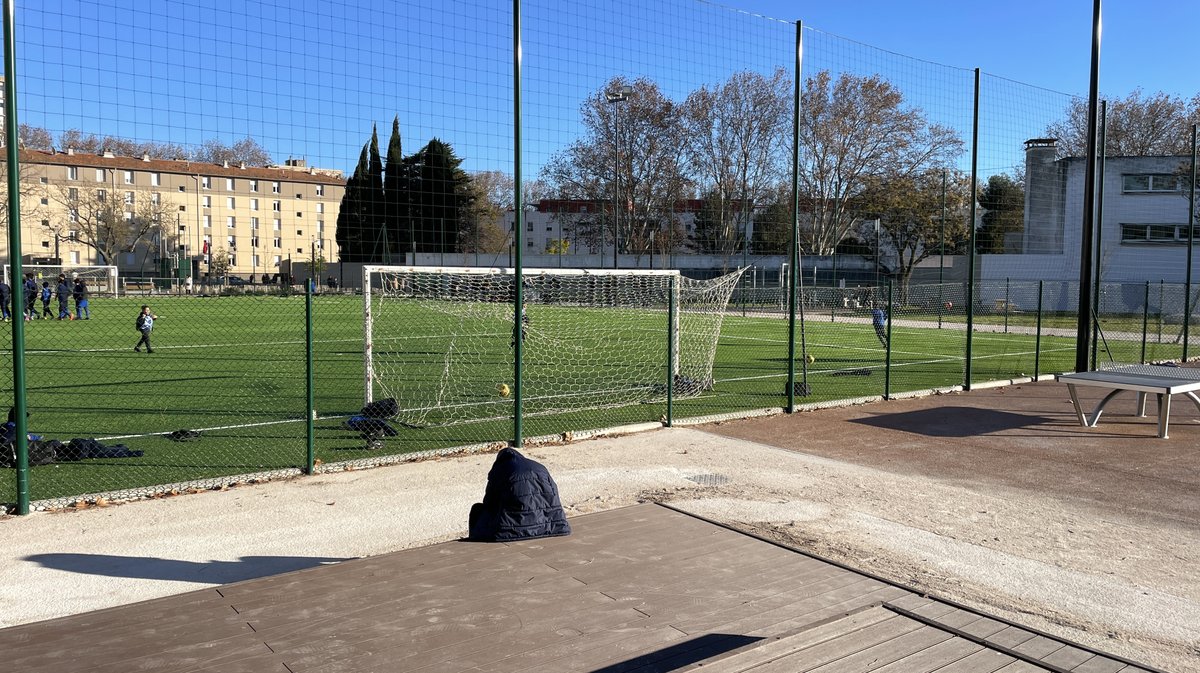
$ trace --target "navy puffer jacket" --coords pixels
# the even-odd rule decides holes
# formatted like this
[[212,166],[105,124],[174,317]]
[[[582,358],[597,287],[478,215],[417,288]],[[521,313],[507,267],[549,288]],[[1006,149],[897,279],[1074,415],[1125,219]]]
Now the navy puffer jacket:
[[542,464],[525,457],[513,448],[505,448],[499,452],[489,474],[483,502],[472,506],[469,518],[469,539],[479,541],[505,541],[569,535],[571,531],[562,507],[557,486],[547,470]]

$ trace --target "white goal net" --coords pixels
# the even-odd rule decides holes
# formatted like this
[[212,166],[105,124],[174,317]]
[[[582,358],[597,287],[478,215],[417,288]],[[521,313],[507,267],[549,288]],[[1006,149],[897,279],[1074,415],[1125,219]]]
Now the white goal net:
[[[64,274],[71,282],[76,278],[83,278],[91,294],[106,296],[116,296],[118,288],[118,270],[116,266],[34,265],[22,265],[22,273],[32,273],[40,289],[41,282],[50,282],[51,286],[55,285],[59,275]],[[21,279],[12,279],[12,270],[10,265],[4,264],[4,281],[16,290],[21,284]]]
[[[401,410],[399,422],[418,427],[447,425],[511,417],[511,397],[516,338],[523,339],[523,415],[549,415],[664,400],[670,379],[678,397],[693,397],[713,387],[713,363],[725,309],[741,271],[703,282],[684,278],[674,271],[608,271],[565,269],[526,269],[523,274],[524,308],[519,335],[514,328],[515,275],[511,268],[364,267],[365,329],[365,401],[395,398]],[[673,370],[668,367],[669,344],[674,352]]]

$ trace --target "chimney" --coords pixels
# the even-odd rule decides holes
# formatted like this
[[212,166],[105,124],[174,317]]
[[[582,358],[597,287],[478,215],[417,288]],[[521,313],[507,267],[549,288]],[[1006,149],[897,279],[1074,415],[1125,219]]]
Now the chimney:
[[148,153],[143,153],[142,157],[142,161],[145,162],[149,162],[150,158]]
[[226,160],[222,162],[223,168],[229,168],[229,162]]
[[246,163],[243,161],[239,163],[239,168],[243,170],[246,168]]
[[115,156],[113,152],[108,150],[105,150],[102,156],[105,158],[115,158]]
[[1026,160],[1025,179],[1026,183],[1024,227],[1022,238],[1022,252],[1029,254],[1062,254],[1064,250],[1064,227],[1063,194],[1065,186],[1066,161],[1057,161],[1057,138],[1038,138],[1025,141]]
[[74,148],[72,147],[68,147],[65,153],[69,156],[74,156],[75,152]]

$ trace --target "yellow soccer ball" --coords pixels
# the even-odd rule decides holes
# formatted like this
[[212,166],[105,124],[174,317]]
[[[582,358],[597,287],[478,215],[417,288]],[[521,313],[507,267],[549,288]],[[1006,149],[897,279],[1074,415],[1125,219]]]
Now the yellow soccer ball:
[[508,397],[511,391],[509,385],[501,383],[496,386],[497,392],[500,397]]
[[805,362],[810,365],[814,363],[815,361],[815,357],[811,354],[807,354],[805,357]]

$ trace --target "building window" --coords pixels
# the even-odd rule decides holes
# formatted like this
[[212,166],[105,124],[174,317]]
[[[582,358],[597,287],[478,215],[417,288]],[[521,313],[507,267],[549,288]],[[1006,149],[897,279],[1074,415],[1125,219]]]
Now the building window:
[[105,169],[96,169],[95,174],[95,182],[105,182]]
[[279,267],[281,262],[281,257],[277,255],[273,257],[273,264],[275,267]]
[[232,248],[236,247],[236,235],[228,235],[227,238],[227,243],[228,247]]
[[296,217],[299,218],[301,218],[303,214],[301,211],[297,211],[296,213]]
[[232,229],[236,227],[236,218],[233,216],[229,216],[227,219],[227,228]]
[[229,263],[231,267],[235,267],[237,265],[236,256],[235,254],[231,253],[229,256]]
[[303,197],[302,193],[296,193],[296,198],[298,199],[302,199]]
[[249,181],[249,191],[254,193],[258,193],[258,179],[253,179]]
[[273,219],[273,230],[276,231],[280,231],[281,229],[281,220],[277,219]]
[[272,193],[276,194],[280,193],[280,183],[276,181],[272,183]]
[[185,185],[181,185],[177,188],[180,192],[184,192],[187,190],[186,189]]
[[227,197],[227,208],[232,210],[236,208],[235,197]]
[[273,247],[277,249],[281,247],[281,239],[279,238],[274,238],[273,241]]
[[303,235],[303,231],[301,230],[297,230],[296,234],[298,237],[302,237]]
[[527,232],[533,232],[534,228],[533,223],[528,221],[527,226]]
[[325,212],[324,207],[325,204],[322,202],[318,202],[316,205],[316,212],[320,214],[322,214]]
[[203,176],[201,179],[201,188],[207,190],[211,188],[211,178],[207,176]]
[[70,208],[68,211],[68,215],[69,221],[74,222],[79,222],[79,213],[78,209],[74,208]]
[[325,230],[324,227],[324,221],[322,220],[318,220],[317,223],[317,232],[323,234]]
[[156,206],[161,205],[161,192],[153,192],[151,195],[151,203]]
[[[261,263],[259,254],[253,254],[252,257],[252,263],[254,267],[258,267]],[[257,243],[254,244],[257,245]],[[253,278],[252,281],[253,283]]]
[[178,209],[181,212],[186,212],[186,206],[182,205],[180,205]]
[[96,196],[98,201],[102,202],[106,201],[107,193],[106,195],[106,190],[101,189],[96,191]]
[[235,188],[235,180],[231,178],[226,178],[226,191],[233,191]]
[[259,202],[257,198],[250,198],[250,208],[253,212],[259,210]]
[[48,205],[49,199],[48,201],[48,197],[42,197],[40,200],[40,204],[43,205]]
[[1171,174],[1128,174],[1122,176],[1123,193],[1153,193],[1176,192],[1180,191],[1181,185],[1178,176]]
[[78,230],[69,230],[67,233],[67,240],[75,243],[78,239]]
[[299,254],[304,252],[304,249],[302,248],[297,248],[295,252]]
[[182,233],[186,232],[186,225],[179,225],[179,227],[178,228],[180,233]]
[[201,197],[202,199],[202,208],[211,208],[211,198],[209,195],[205,195]]
[[315,192],[317,196],[324,196],[325,194],[324,185],[315,185]]
[[124,197],[124,203],[127,205],[134,205],[135,193],[132,191],[126,191]]
[[[1186,245],[1188,238],[1188,226],[1184,224],[1121,224],[1121,244],[1126,245]],[[1200,226],[1193,228],[1193,240],[1200,240]]]
[[150,182],[151,186],[161,186],[161,174],[153,171],[150,175]]
[[68,166],[67,170],[68,180],[78,180],[78,168],[74,166]]
[[253,231],[257,231],[259,227],[259,217],[251,217],[251,228]]
[[134,184],[134,173],[131,171],[125,170],[127,171],[123,171],[124,184],[130,185]]
[[68,196],[69,200],[74,201],[78,200],[78,189],[73,187],[68,189]]
[[211,215],[204,215],[202,224],[205,229],[211,228]]
[[72,264],[78,265],[80,262],[80,253],[77,251],[70,251],[70,260]]
[[259,244],[259,238],[256,236],[252,236],[251,239],[251,244],[253,248],[257,248]]
[[273,203],[272,210],[276,212],[281,212],[281,201],[277,200],[274,200]]

